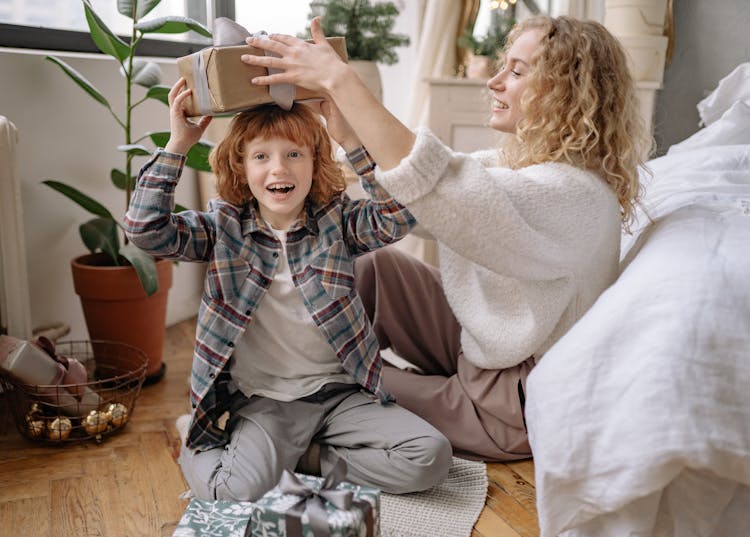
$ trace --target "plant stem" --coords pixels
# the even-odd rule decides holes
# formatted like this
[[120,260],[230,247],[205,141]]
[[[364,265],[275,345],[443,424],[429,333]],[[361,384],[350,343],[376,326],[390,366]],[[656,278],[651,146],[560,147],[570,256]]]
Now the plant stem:
[[[126,145],[131,144],[131,128],[132,108],[131,104],[132,78],[134,51],[138,41],[137,36],[137,31],[134,24],[133,24],[130,42],[130,53],[128,56],[128,64],[125,70],[126,90],[125,125],[125,133]],[[132,160],[133,156],[127,152],[126,157],[125,178],[126,201],[125,210],[127,211],[130,201],[131,195],[130,180],[132,168]],[[123,235],[124,244],[128,244],[128,239],[126,235]]]

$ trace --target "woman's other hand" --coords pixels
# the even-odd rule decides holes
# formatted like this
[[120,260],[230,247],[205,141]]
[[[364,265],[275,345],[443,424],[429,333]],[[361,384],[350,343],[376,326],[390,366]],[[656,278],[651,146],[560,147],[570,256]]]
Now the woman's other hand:
[[326,121],[327,129],[330,135],[346,152],[350,152],[356,149],[362,145],[355,132],[343,116],[337,106],[331,100],[324,100],[320,105],[320,111]]
[[187,116],[186,103],[192,92],[187,86],[185,78],[180,78],[172,87],[168,95],[168,100],[170,111],[170,137],[165,147],[165,151],[185,155],[192,146],[200,140],[213,117],[205,116],[196,121],[192,120]]

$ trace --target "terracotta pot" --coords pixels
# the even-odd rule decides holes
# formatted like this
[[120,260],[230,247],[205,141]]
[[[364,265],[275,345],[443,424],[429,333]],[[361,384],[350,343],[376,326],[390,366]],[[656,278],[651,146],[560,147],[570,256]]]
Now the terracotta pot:
[[157,292],[147,297],[132,266],[108,266],[111,260],[105,253],[81,255],[71,261],[74,287],[81,301],[90,339],[120,342],[140,348],[148,356],[148,366],[146,372],[146,383],[158,382],[164,371],[162,358],[166,324],[166,309],[168,292],[172,284],[172,261],[160,260],[156,262],[159,284]]
[[382,82],[378,66],[374,61],[350,60],[349,63],[360,79],[375,97],[381,104],[383,100],[382,89]]

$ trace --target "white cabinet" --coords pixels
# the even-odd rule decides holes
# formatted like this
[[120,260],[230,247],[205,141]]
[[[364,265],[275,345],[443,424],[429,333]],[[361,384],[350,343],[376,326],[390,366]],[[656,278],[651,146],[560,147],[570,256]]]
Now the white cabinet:
[[498,133],[486,125],[490,116],[490,94],[483,79],[446,78],[436,78],[427,80],[430,88],[430,102],[427,126],[445,143],[456,151],[467,152],[497,146]]

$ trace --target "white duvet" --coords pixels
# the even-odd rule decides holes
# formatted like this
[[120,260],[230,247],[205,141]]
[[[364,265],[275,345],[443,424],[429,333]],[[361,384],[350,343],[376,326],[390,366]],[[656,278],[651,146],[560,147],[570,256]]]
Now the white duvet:
[[653,171],[644,204],[652,222],[641,214],[639,232],[623,240],[622,275],[599,299],[587,314],[543,357],[528,379],[526,416],[535,463],[537,502],[542,537],[563,536],[671,536],[750,537],[750,107],[739,100],[706,128],[649,164]]

